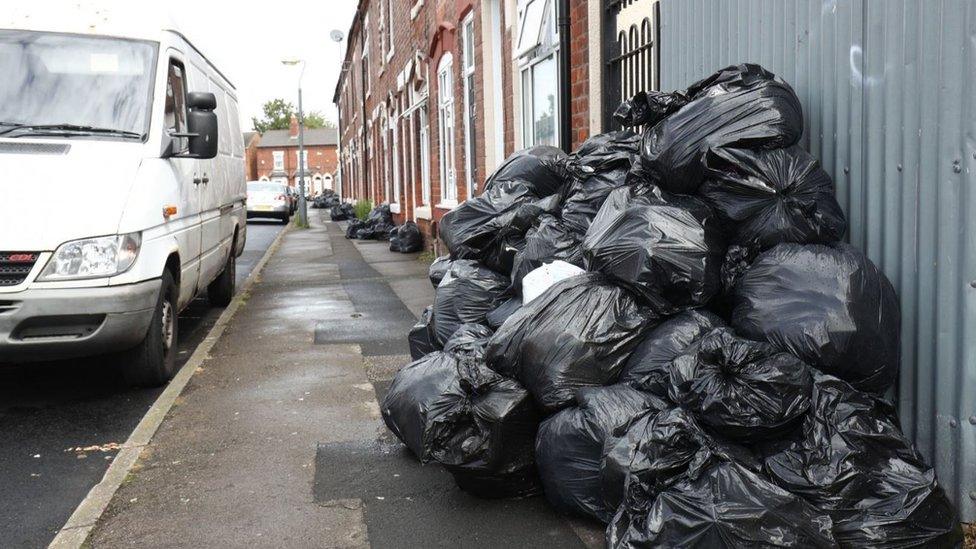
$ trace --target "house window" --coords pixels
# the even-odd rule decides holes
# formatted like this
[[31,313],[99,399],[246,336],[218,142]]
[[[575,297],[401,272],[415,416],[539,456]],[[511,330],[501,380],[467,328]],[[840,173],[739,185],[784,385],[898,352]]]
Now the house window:
[[429,118],[429,112],[425,103],[419,110],[417,117],[419,119],[418,128],[419,154],[422,189],[422,201],[425,206],[429,206],[431,202],[430,153]]
[[284,151],[273,151],[273,171],[284,171]]
[[554,0],[526,0],[520,4],[519,11],[517,61],[521,76],[521,93],[522,139],[524,146],[547,145],[558,145],[559,125],[559,94],[558,47],[559,43],[556,24],[556,6]]
[[475,85],[474,78],[475,68],[474,29],[473,14],[469,14],[462,24],[462,69],[463,84],[465,147],[464,151],[465,157],[465,177],[466,197],[471,199],[475,188],[475,127],[474,120],[476,116]]
[[369,37],[369,23],[368,16],[365,16],[363,20],[363,41],[361,62],[362,70],[362,76],[364,83],[364,92],[366,97],[369,97],[370,93],[370,81],[369,58],[369,48],[370,44]]
[[381,155],[383,184],[383,191],[386,202],[390,203],[394,202],[392,196],[390,166],[390,147],[391,145],[389,137],[389,119],[387,113],[385,112],[381,114],[380,127],[380,136],[383,154]]
[[381,12],[384,18],[384,25],[383,34],[385,45],[384,50],[387,62],[392,58],[394,53],[393,30],[393,0],[381,0],[383,3],[381,7]]
[[393,190],[390,201],[392,204],[400,204],[400,161],[399,152],[401,147],[398,137],[398,125],[397,106],[395,103],[390,114],[389,125],[389,131],[391,142],[391,153],[392,163],[391,170]]
[[450,206],[457,200],[455,157],[455,132],[454,109],[453,61],[451,53],[445,53],[442,57],[437,69],[438,91],[439,157],[440,163],[441,203]]
[[296,161],[296,165],[302,169],[308,171],[308,150],[304,150],[304,162],[301,161],[299,157],[299,151],[296,150],[295,153]]

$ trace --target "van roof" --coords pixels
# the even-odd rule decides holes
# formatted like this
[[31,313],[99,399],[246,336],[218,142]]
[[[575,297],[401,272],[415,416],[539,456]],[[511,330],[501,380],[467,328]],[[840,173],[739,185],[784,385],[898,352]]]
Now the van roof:
[[212,69],[222,77],[232,89],[236,91],[234,84],[181,32],[176,30],[179,26],[169,11],[158,6],[153,7],[140,5],[136,8],[108,0],[79,3],[48,10],[37,10],[35,3],[19,2],[12,6],[5,6],[0,18],[0,29],[25,30],[114,37],[159,42],[165,32],[177,35],[204,59]]

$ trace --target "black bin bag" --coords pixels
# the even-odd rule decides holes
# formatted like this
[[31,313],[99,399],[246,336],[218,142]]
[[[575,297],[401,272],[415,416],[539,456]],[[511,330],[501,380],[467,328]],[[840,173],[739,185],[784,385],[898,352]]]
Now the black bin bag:
[[706,154],[706,180],[698,192],[732,230],[730,243],[752,247],[764,250],[783,242],[804,243],[829,243],[841,240],[847,229],[846,219],[836,199],[833,182],[814,157],[797,145],[783,149],[759,150],[716,148]]
[[590,138],[572,155],[567,163],[567,172],[570,177],[570,183],[564,187],[561,216],[565,228],[579,235],[585,234],[590,224],[612,191],[627,184],[627,178],[638,152],[640,136],[628,130],[598,135]]
[[635,164],[630,178],[659,186],[670,192],[691,194],[697,191],[704,178],[704,154],[716,147],[766,149],[787,147],[797,143],[802,134],[803,122],[801,105],[792,88],[785,82],[758,65],[744,64],[728,67],[693,85],[683,93],[691,101],[644,132],[639,159]]
[[630,99],[623,101],[613,114],[614,119],[623,125],[629,127],[644,126],[648,125],[653,126],[669,115],[675,112],[689,102],[689,98],[680,92],[640,91]]
[[519,379],[548,414],[570,405],[578,388],[609,385],[615,381],[625,361],[645,330],[653,326],[654,316],[647,308],[641,306],[629,292],[608,282],[602,275],[589,273],[562,280],[511,316],[490,339],[486,356],[489,367],[501,374]]
[[472,260],[458,260],[453,262],[437,288],[433,308],[433,323],[437,342],[443,345],[462,324],[470,323],[486,324],[486,315],[501,303],[503,295],[509,284],[509,278],[487,268]]
[[408,341],[412,360],[416,360],[430,353],[440,349],[440,347],[437,343],[436,336],[433,328],[432,315],[433,317],[432,306],[427,306],[423,312],[417,324],[413,326],[408,335]]
[[[461,324],[445,343],[443,348],[444,352],[452,354],[483,359],[488,341],[493,333],[493,330],[485,325],[469,323],[470,324]],[[490,372],[485,368],[481,369]]]
[[[422,235],[419,228],[416,223],[408,221],[397,229],[396,234],[398,252],[403,253],[410,253],[422,251],[424,246]],[[392,245],[392,237],[391,239],[391,247]]]
[[761,470],[761,465],[749,450],[717,435],[705,431],[693,414],[681,408],[672,408],[661,411],[650,411],[636,419],[606,442],[600,469],[601,492],[607,508],[615,509],[624,504],[628,515],[638,515],[645,510],[655,495],[685,478],[696,476],[711,464],[723,461],[732,461],[744,464],[755,470]]
[[962,540],[959,518],[935,476],[934,470],[927,466],[901,431],[892,405],[872,394],[858,391],[837,377],[815,373],[811,410],[804,420],[800,440],[765,458],[765,469],[775,483],[830,514],[834,522],[834,535],[843,547],[901,548],[906,547],[958,547]]
[[484,193],[489,191],[505,182],[513,182],[526,187],[535,197],[542,198],[555,194],[560,191],[565,181],[563,165],[567,157],[566,153],[558,148],[550,146],[535,146],[517,152],[508,157],[503,163],[487,180],[484,189]]
[[446,214],[441,220],[439,234],[455,259],[474,259],[499,272],[510,273],[515,254],[520,249],[525,235],[535,219],[544,213],[558,211],[560,198],[557,194],[539,199],[531,189],[517,182],[505,181],[493,186],[481,195],[467,200]]
[[666,406],[663,400],[625,384],[580,389],[576,398],[577,406],[564,409],[545,420],[540,426],[536,441],[536,462],[547,500],[557,509],[563,512],[590,517],[608,523],[616,507],[607,507],[601,492],[600,479],[600,467],[605,443],[614,430],[624,427],[646,410],[663,410]]
[[436,289],[450,268],[453,262],[448,254],[436,258],[431,264],[428,271],[428,276],[431,283],[435,289]]
[[521,283],[523,278],[533,270],[554,261],[559,260],[582,267],[583,263],[581,244],[581,235],[572,231],[557,217],[547,214],[543,214],[536,221],[533,227],[528,230],[525,236],[525,244],[522,250],[517,253],[514,258],[512,273],[512,283],[516,291],[521,292]]
[[694,414],[704,424],[725,437],[744,443],[758,442],[781,436],[793,430],[809,408],[812,379],[808,366],[792,354],[777,350],[773,345],[740,338],[729,328],[718,328],[704,336],[685,353],[674,360],[670,366],[670,399]]
[[592,223],[583,242],[583,254],[588,270],[599,271],[635,292],[660,315],[667,315],[707,303],[720,288],[721,268],[726,249],[720,227],[711,209],[699,200],[689,197],[664,193],[655,188],[644,190],[621,188],[611,194]]
[[395,378],[381,408],[384,420],[392,432],[424,463],[437,462],[450,472],[461,489],[482,498],[506,498],[536,495],[541,491],[533,456],[533,446],[540,419],[529,394],[516,381],[504,378],[486,368],[481,361],[471,355],[436,352],[401,369]]
[[741,336],[772,343],[781,349],[793,353],[813,367],[851,383],[857,389],[881,393],[891,386],[897,377],[900,358],[900,308],[894,289],[883,273],[863,254],[847,244],[838,243],[831,245],[811,245],[781,244],[761,254],[736,284],[733,299],[732,325]]
[[522,299],[517,296],[512,296],[502,302],[493,310],[486,315],[487,324],[491,329],[496,330],[503,325],[506,320],[522,307]]
[[701,337],[715,328],[725,326],[724,322],[717,316],[703,309],[695,309],[682,312],[666,320],[648,332],[634,350],[623,367],[618,382],[623,383],[636,383],[643,389],[663,398],[668,398],[670,378],[669,368],[672,361],[684,353]]
[[832,548],[837,546],[832,531],[832,522],[829,516],[741,464],[733,462],[720,462],[709,467],[696,476],[685,478],[655,496],[646,508],[636,513],[621,509],[608,531],[607,547],[614,548],[653,547],[698,548],[704,549],[757,547]]

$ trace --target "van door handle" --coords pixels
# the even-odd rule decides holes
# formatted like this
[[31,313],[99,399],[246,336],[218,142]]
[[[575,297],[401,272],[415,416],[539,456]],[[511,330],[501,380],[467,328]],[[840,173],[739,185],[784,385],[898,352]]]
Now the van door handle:
[[206,173],[203,175],[202,182],[202,183],[207,184],[209,183],[209,178],[207,174]]
[[199,185],[202,181],[200,177],[199,177],[195,174],[193,178],[193,184],[195,185]]

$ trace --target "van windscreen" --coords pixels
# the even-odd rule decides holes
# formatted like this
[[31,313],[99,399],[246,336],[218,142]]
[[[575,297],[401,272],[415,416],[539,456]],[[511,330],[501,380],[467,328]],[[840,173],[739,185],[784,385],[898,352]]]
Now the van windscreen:
[[0,118],[0,135],[11,137],[22,135],[56,135],[60,136],[97,135],[105,137],[142,138],[148,132],[157,45],[152,42],[17,30],[0,30]]

